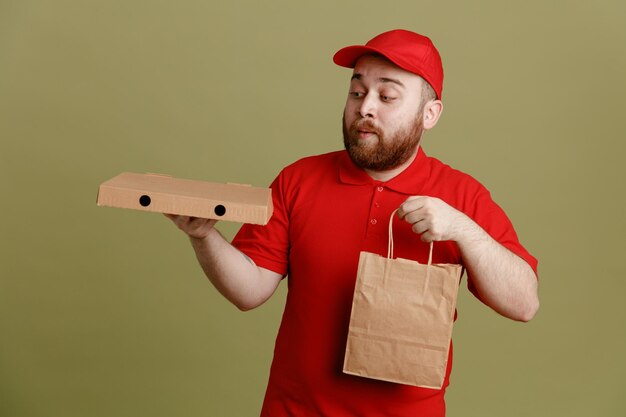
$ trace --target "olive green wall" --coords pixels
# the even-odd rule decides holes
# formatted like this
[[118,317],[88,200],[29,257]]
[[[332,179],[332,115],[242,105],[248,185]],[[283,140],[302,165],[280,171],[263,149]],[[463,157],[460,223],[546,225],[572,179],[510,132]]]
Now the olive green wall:
[[[542,309],[533,321],[524,325],[501,318],[475,300],[463,285],[455,334],[455,364],[448,399],[449,416],[626,416],[623,382],[626,372],[624,232],[624,101],[626,90],[626,7],[622,1],[401,1],[241,2],[117,0],[105,1],[0,0],[0,417],[145,416],[255,416],[260,408],[285,295],[285,285],[266,305],[244,315],[222,299],[204,278],[184,236],[159,214],[95,207],[97,184],[123,171],[168,173],[179,177],[267,185],[284,165],[300,157],[341,148],[340,117],[351,71],[334,66],[330,58],[339,47],[364,41],[378,33],[398,26],[430,35],[442,53],[446,75],[443,119],[424,139],[427,152],[479,178],[510,215],[524,244],[540,259]],[[238,225],[220,224],[225,235],[232,236]]]

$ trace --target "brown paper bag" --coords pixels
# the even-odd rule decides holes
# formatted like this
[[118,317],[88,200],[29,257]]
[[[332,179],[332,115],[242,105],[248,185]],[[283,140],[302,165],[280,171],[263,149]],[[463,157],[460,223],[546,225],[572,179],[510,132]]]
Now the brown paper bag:
[[441,389],[445,377],[460,277],[462,272],[461,265],[443,264],[432,264],[432,242],[427,265],[401,258],[393,259],[393,245],[392,224],[395,210],[389,222],[388,254],[386,258],[373,253],[361,252],[353,301],[343,372],[376,379],[422,387]]

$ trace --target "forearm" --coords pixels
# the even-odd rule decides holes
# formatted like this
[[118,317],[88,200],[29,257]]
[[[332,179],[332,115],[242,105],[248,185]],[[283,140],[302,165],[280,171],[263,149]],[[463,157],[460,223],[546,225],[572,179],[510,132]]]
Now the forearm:
[[478,225],[467,217],[456,239],[465,266],[471,279],[476,296],[487,305],[503,316],[520,321],[528,321],[533,318],[539,307],[539,303],[537,291],[538,284],[536,275],[526,261],[513,253],[496,241]]
[[273,294],[281,279],[280,275],[259,267],[250,259],[226,241],[216,229],[212,229],[204,238],[189,237],[197,258],[204,272],[216,289],[227,299],[243,311],[251,309],[263,303]]

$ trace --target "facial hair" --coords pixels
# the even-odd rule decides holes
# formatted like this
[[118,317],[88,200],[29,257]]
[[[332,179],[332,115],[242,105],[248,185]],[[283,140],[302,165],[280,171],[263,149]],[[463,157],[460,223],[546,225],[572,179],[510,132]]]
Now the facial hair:
[[[344,145],[352,161],[360,168],[375,171],[387,171],[395,168],[406,162],[414,153],[419,144],[424,130],[421,110],[415,120],[407,126],[392,134],[388,135],[370,119],[361,118],[352,123],[351,128],[346,128],[345,115],[343,119],[343,131]],[[366,130],[376,134],[378,140],[374,145],[358,138],[358,130]]]

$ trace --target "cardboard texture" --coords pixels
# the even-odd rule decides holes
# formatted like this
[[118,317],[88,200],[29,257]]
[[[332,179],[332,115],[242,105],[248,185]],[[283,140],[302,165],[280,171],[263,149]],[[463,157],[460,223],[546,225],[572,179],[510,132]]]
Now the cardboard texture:
[[190,216],[195,217],[264,225],[269,221],[273,212],[271,189],[252,187],[248,185],[215,183],[210,182],[176,178],[158,174],[142,174],[126,172],[102,183],[98,190],[97,205]]
[[343,369],[344,373],[426,388],[441,389],[445,377],[459,285],[462,269],[461,265],[441,264],[432,264],[432,242],[428,264],[423,264],[407,259],[393,259],[393,237],[391,228],[395,211],[391,217],[389,228],[389,248],[387,257],[361,251],[359,262]]

